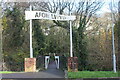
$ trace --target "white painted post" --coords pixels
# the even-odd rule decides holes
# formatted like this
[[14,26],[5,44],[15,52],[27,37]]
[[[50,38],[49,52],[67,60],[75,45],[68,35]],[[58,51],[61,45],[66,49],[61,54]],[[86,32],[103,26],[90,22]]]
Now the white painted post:
[[[56,62],[56,65],[58,70],[59,69],[59,56],[55,56],[55,62]],[[58,59],[56,60],[56,59]],[[58,61],[57,61],[58,60]]]
[[[72,48],[72,21],[70,19],[69,23],[70,21],[70,57],[73,57]],[[71,13],[70,11],[70,15],[71,17]]]
[[116,61],[115,50],[114,37],[114,24],[112,24],[112,44],[113,48],[112,46],[113,50],[113,70],[116,74]]
[[112,18],[112,42],[113,54],[113,70],[115,74],[116,72],[116,61],[115,50],[114,37],[114,23],[113,10],[113,0],[111,0],[111,6]]
[[[45,69],[49,68],[48,67],[49,61],[50,56],[45,56]],[[47,62],[47,60],[48,60],[48,61]]]
[[56,57],[55,55],[55,61],[57,67],[57,62]]
[[[32,41],[32,19],[30,19],[30,58],[33,58],[33,54]],[[30,11],[32,11],[32,6],[30,4]]]
[[47,69],[47,59],[45,55],[45,69]]

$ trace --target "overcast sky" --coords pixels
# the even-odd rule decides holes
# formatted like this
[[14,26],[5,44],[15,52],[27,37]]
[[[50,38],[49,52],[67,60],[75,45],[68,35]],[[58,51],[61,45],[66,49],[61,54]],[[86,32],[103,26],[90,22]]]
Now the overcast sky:
[[[112,1],[113,1],[115,6],[117,7],[119,5],[117,4],[119,0],[105,0],[105,2],[100,11],[96,12],[99,14],[106,13],[107,12],[111,12],[109,6],[109,5],[111,2]],[[113,7],[113,9],[114,9],[114,8]]]
[[[101,9],[96,13],[98,14],[102,14],[103,13],[110,12],[109,5],[111,1],[114,1],[112,2],[117,3],[119,1],[120,1],[120,0],[105,0],[101,0],[102,1],[100,2],[105,2]],[[1,1],[8,1],[6,0],[0,0]],[[24,0],[18,0],[19,1],[26,1]],[[41,1],[39,0],[33,0],[34,1]],[[76,2],[81,0],[75,0]],[[89,0],[84,0],[86,1],[91,1]],[[74,0],[70,0],[68,1],[72,1]],[[16,0],[12,0],[15,1],[18,1]],[[9,0],[9,1],[13,1],[11,0]],[[48,1],[46,0],[44,0],[44,1]],[[51,1],[53,0],[48,0],[50,1]],[[27,0],[28,2],[29,0]],[[42,2],[43,0],[41,0]],[[65,0],[67,1],[69,0]],[[99,0],[97,0],[99,1],[101,1]],[[33,1],[31,0],[30,0],[31,1]],[[117,5],[118,4],[116,4],[116,5]],[[82,0],[82,1],[83,1],[83,0]]]

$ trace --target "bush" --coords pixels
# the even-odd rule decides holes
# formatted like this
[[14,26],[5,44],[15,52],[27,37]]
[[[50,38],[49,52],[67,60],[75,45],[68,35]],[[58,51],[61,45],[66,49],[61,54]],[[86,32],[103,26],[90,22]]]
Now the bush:
[[25,55],[24,57],[25,53],[15,53],[11,55],[10,52],[8,55],[4,55],[4,61],[6,64],[7,69],[11,71],[24,71],[24,61]]

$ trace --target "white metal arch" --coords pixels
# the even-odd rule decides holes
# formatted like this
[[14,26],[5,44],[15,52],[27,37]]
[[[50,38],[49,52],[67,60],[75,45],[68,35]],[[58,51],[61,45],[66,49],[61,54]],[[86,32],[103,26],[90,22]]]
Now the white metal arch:
[[[70,21],[70,57],[73,57],[72,48],[72,25],[71,21],[76,19],[76,17],[75,16],[71,16],[71,12],[69,16],[54,14],[56,13],[41,12],[43,11],[32,11],[32,7],[30,4],[30,11],[25,11],[25,14],[26,20],[30,20],[30,58],[33,58],[33,54],[32,41],[32,19],[45,19],[54,20],[68,21]],[[37,18],[34,16],[36,15],[35,12],[37,12],[37,14],[38,14],[39,12],[39,16],[37,15]],[[44,17],[43,15],[44,13]],[[40,16],[40,14],[41,14],[41,15]],[[45,17],[45,15],[46,15],[46,16]],[[53,17],[54,16],[56,17]]]

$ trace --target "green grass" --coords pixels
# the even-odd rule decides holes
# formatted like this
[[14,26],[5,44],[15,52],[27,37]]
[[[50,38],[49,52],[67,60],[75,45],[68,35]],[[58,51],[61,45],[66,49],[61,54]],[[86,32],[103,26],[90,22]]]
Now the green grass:
[[105,77],[118,77],[118,73],[115,73],[111,71],[79,71],[77,72],[68,72],[68,78],[92,78]]
[[2,74],[6,73],[4,74],[9,73],[16,73],[18,72],[8,71],[0,71],[0,73],[4,73]]

